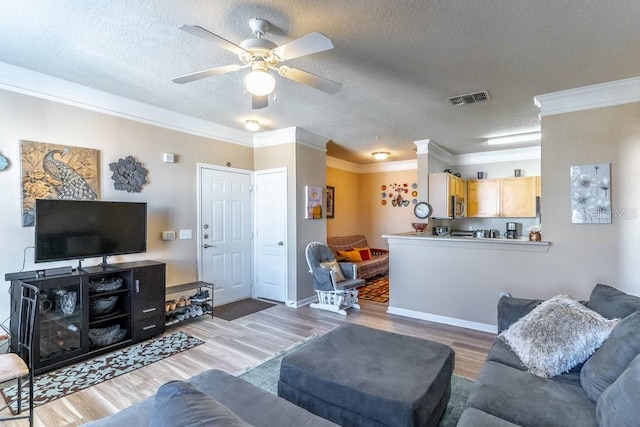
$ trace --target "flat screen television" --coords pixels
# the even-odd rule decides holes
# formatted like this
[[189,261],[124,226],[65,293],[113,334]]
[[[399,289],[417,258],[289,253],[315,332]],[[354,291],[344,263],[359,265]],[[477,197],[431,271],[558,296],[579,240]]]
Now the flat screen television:
[[82,259],[94,257],[103,257],[102,265],[106,267],[106,259],[110,256],[146,252],[147,203],[125,202],[56,200],[50,199],[37,199],[35,207],[35,263],[74,259]]

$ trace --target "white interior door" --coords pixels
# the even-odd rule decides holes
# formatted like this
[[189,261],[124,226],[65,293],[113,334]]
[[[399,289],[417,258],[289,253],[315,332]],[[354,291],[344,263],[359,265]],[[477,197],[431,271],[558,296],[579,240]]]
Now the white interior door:
[[220,305],[251,296],[251,273],[252,269],[251,252],[251,176],[249,172],[221,170],[205,167],[200,167],[201,193],[200,241],[201,280],[214,283],[214,305]]
[[255,293],[257,297],[278,301],[285,302],[287,295],[287,238],[286,234],[287,214],[287,174],[286,169],[277,169],[256,172],[255,177],[256,236],[256,284]]

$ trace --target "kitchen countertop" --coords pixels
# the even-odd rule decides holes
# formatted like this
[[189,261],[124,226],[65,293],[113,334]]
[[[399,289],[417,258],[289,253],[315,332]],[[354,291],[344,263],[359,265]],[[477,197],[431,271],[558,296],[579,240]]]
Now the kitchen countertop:
[[508,239],[504,237],[490,238],[481,238],[466,236],[453,236],[449,235],[443,236],[434,235],[428,232],[422,233],[417,232],[412,232],[400,233],[394,234],[382,235],[383,238],[395,238],[422,241],[438,242],[450,242],[474,244],[486,244],[509,245],[522,245],[530,247],[535,246],[548,248],[551,242],[547,241],[530,241],[527,237],[523,237],[516,239]]

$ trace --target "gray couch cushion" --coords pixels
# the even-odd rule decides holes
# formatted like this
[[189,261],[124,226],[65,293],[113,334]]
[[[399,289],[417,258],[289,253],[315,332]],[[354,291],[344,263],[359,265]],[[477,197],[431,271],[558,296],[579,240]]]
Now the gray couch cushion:
[[475,408],[470,407],[465,409],[458,422],[456,427],[519,427],[519,426],[510,422],[501,419]]
[[[189,379],[188,382],[227,407],[243,420],[251,425],[268,427],[277,426],[324,427],[336,427],[336,424],[316,416],[307,411],[269,393],[241,379],[216,369],[212,369],[203,372]],[[155,397],[151,397],[108,417],[85,424],[91,427],[123,427],[144,426],[149,425]]]
[[606,317],[610,319],[617,318],[623,318],[636,311],[640,310],[640,297],[627,294],[611,286],[601,284],[597,284],[592,291],[588,304],[588,307]]
[[543,377],[552,377],[567,371],[586,360],[604,341],[619,320],[608,320],[569,296],[559,295],[542,303],[499,335],[499,339],[504,340],[518,356],[530,373]]
[[614,328],[609,337],[590,359],[586,361],[581,372],[581,385],[589,397],[593,400],[597,400],[603,391],[612,384],[627,367],[630,362],[640,353],[640,310],[626,317]]
[[[490,349],[486,360],[495,362],[521,370],[526,371],[527,367],[523,365],[517,355],[510,349],[508,345],[501,340],[495,340],[491,348]],[[550,378],[551,380],[563,382],[576,386],[581,386],[580,374],[583,363],[577,365],[568,372],[563,373]]]
[[250,427],[250,425],[244,422],[225,406],[218,402],[189,383],[181,381],[172,381],[160,387],[155,397],[151,416],[150,425],[156,427],[191,427],[213,425],[217,424],[232,427]]
[[515,297],[502,296],[499,300],[497,305],[498,317],[498,333],[506,330],[509,326],[517,321],[543,302],[545,300],[535,299],[513,298]]
[[536,425],[541,426],[578,426],[583,427],[596,426],[595,402],[591,401],[581,388],[576,386],[535,376],[523,371],[494,362],[488,360],[483,366],[474,384],[467,402],[467,408],[472,407],[514,424],[526,426]]
[[624,372],[620,375],[616,381],[603,392],[597,402],[596,415],[600,427],[607,427],[638,426],[640,418],[640,356],[636,356]]

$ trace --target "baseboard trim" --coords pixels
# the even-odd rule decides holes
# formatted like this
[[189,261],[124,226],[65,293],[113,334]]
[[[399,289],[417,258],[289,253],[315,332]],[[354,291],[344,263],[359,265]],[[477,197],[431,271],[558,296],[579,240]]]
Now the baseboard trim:
[[439,323],[476,330],[484,332],[497,333],[497,326],[495,325],[487,324],[449,317],[422,312],[401,308],[389,306],[387,312],[387,313],[423,320]]
[[288,307],[297,308],[317,302],[318,300],[317,296],[313,296],[297,301],[291,300],[287,300],[286,302],[286,306]]

